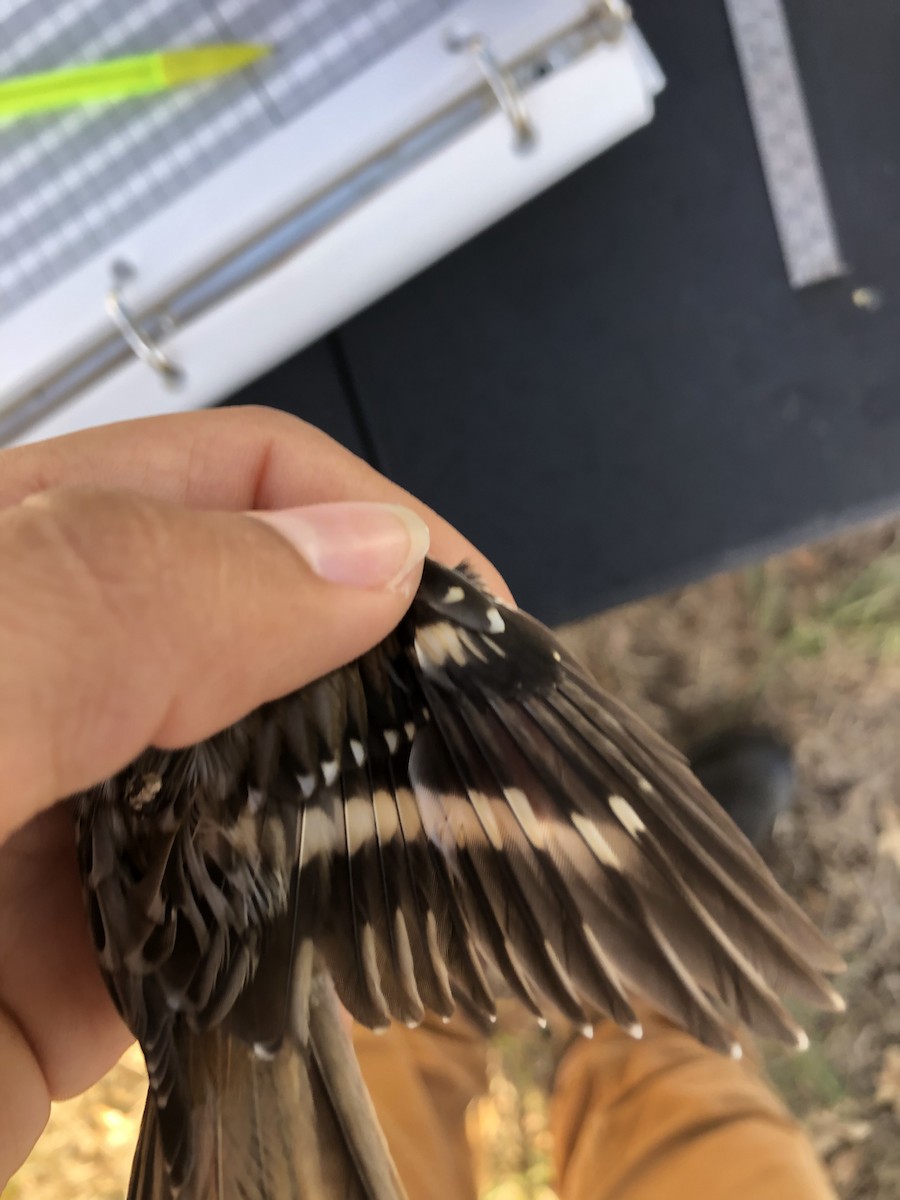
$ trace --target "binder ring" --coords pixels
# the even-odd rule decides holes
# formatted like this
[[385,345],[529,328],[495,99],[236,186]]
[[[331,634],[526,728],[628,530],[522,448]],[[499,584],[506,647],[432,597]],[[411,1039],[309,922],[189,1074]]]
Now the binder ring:
[[534,141],[536,134],[521,91],[510,73],[502,67],[490,47],[489,40],[479,32],[464,37],[450,33],[446,40],[447,47],[453,52],[469,52],[474,58],[501,109],[512,126],[517,147],[522,150]]
[[134,276],[134,270],[127,263],[117,262],[112,266],[113,284],[106,296],[105,305],[106,311],[124,340],[135,356],[158,374],[170,386],[177,384],[182,378],[182,371],[178,366],[140,326],[122,296],[123,286]]

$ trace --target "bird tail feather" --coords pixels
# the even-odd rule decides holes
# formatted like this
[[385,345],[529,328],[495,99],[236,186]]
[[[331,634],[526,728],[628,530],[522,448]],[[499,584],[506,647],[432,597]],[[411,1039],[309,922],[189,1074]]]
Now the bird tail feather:
[[315,971],[310,990],[307,1045],[288,1039],[271,1055],[220,1029],[191,1038],[188,1056],[188,1084],[193,1103],[189,1113],[192,1169],[184,1181],[173,1180],[167,1164],[175,1131],[165,1128],[167,1115],[152,1089],[147,1097],[127,1200],[315,1200],[336,1195],[345,1200],[405,1200],[406,1195],[391,1159],[343,1022],[331,982],[325,972]]

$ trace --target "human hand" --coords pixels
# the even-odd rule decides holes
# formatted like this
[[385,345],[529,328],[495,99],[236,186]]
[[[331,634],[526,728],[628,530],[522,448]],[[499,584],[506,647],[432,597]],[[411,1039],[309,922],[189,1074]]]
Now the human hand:
[[[420,520],[378,506],[402,505],[427,523],[433,557],[453,565],[466,557],[498,594],[509,595],[493,568],[449,525],[316,429],[269,409],[230,409],[129,422],[0,453],[0,1064],[0,1186],[25,1158],[46,1122],[50,1100],[76,1094],[101,1077],[131,1040],[103,987],[86,927],[75,860],[71,813],[58,800],[115,772],[147,744],[175,747],[202,739],[257,706],[345,663],[376,643],[396,625],[414,593],[428,540]],[[311,505],[327,505],[291,518],[250,518],[250,509],[272,513]],[[336,501],[363,507],[331,508]]]

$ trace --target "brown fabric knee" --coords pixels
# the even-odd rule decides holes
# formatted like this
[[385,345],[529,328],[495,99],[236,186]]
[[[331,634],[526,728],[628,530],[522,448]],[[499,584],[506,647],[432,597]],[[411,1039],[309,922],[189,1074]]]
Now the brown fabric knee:
[[572,1046],[561,1064],[551,1110],[560,1200],[835,1200],[835,1195],[805,1134],[759,1074],[751,1055],[738,1062],[709,1050],[659,1016],[642,1014],[645,1038],[636,1042],[610,1023],[598,1025],[593,1041],[582,1040]]
[[[835,1195],[805,1135],[761,1077],[751,1054],[739,1063],[709,1050],[656,1014],[641,1013],[646,1037],[636,1042],[607,1021],[597,1026],[593,1040],[578,1039],[563,1057],[551,1106],[559,1200],[835,1200]],[[476,1190],[465,1127],[467,1104],[486,1089],[486,1043],[462,1020],[446,1026],[432,1019],[414,1032],[396,1026],[381,1036],[357,1028],[353,1036],[363,1072],[410,1200],[475,1200]]]

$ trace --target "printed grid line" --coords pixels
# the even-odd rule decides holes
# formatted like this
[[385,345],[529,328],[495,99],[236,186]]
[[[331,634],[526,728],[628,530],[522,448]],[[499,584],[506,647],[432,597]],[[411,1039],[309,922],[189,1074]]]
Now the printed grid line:
[[195,0],[50,0],[43,3],[0,0],[0,77],[47,70],[59,66],[217,41],[264,42],[278,48],[273,57],[231,77],[111,105],[80,108],[13,121],[0,128],[0,319],[53,284],[283,124],[295,118],[454,7],[460,0]]

